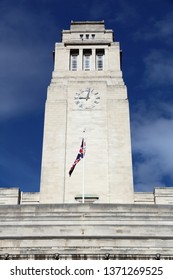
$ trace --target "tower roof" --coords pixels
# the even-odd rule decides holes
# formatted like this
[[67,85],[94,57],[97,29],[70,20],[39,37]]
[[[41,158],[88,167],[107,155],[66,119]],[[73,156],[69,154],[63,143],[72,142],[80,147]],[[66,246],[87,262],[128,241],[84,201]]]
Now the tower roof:
[[80,45],[84,45],[89,44],[87,45],[102,44],[111,44],[113,41],[113,30],[105,29],[105,25],[104,20],[100,21],[71,21],[70,29],[68,30],[63,30],[62,33],[62,42],[67,45],[74,45],[78,44]]
[[104,20],[100,21],[71,21],[71,23],[70,30],[73,31],[79,31],[79,30],[84,32],[85,30],[85,32],[90,31],[104,31],[105,29],[105,27]]

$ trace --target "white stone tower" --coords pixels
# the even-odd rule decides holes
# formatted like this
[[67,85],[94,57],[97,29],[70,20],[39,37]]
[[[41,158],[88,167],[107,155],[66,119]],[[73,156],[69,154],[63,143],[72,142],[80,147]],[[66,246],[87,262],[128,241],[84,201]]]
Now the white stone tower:
[[[131,150],[129,115],[129,109],[126,86],[124,85],[120,63],[120,52],[119,43],[113,41],[113,31],[105,29],[104,21],[86,21],[84,22],[71,22],[70,30],[62,30],[62,43],[56,43],[55,50],[55,63],[51,83],[48,89],[45,116],[43,148],[41,178],[40,203],[76,203],[82,197],[83,179],[85,188],[85,202],[106,203],[133,203],[133,184]],[[78,163],[71,177],[67,174],[77,155],[83,135],[85,137],[86,143],[85,165],[82,160]],[[85,135],[82,134],[85,129]]]

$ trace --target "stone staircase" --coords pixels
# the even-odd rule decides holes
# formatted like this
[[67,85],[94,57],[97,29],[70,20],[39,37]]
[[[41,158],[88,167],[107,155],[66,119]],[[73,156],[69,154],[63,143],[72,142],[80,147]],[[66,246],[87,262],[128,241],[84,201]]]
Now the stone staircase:
[[103,255],[108,254],[112,256],[123,255],[136,256],[161,254],[163,256],[171,257],[173,254],[173,206],[169,205],[111,204],[54,204],[44,205],[39,204],[35,205],[8,205],[0,206],[0,251],[1,255],[6,254],[17,255],[15,254],[24,255],[67,255]]

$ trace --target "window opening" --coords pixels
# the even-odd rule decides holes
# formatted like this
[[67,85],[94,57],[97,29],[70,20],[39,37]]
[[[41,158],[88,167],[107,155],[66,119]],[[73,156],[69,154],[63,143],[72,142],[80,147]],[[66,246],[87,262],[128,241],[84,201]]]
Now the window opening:
[[91,70],[91,55],[92,53],[90,49],[87,49],[83,51],[83,68],[86,72],[87,71]]
[[78,60],[79,50],[71,50],[70,53],[70,70],[73,71],[77,71],[78,64]]
[[104,49],[97,49],[96,52],[96,68],[98,71],[102,71],[104,66]]

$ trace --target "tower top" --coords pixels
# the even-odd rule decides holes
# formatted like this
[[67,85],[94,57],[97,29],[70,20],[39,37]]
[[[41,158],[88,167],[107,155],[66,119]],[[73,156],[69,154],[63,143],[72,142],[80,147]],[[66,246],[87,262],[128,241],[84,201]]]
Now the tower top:
[[109,44],[113,42],[113,30],[109,29],[105,29],[105,25],[104,20],[100,21],[71,21],[70,30],[63,30],[62,33],[62,42],[67,44],[70,43],[81,43],[82,41],[82,44],[86,43],[86,42],[90,44],[100,43],[109,43]]
[[102,21],[71,21],[71,23],[70,30],[72,31],[76,31],[78,30],[83,31],[81,30],[86,31],[93,31],[91,30],[97,31],[95,30],[100,31],[104,31],[105,29],[105,27],[104,20]]

